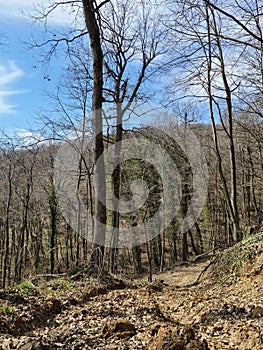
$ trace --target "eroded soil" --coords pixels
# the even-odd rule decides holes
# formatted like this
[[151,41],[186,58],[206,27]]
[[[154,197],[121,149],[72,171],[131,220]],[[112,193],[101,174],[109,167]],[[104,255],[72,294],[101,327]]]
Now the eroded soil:
[[164,273],[155,275],[153,283],[133,283],[113,281],[104,284],[92,279],[76,282],[69,287],[51,285],[47,291],[37,291],[35,295],[19,297],[15,293],[8,295],[2,295],[0,300],[2,307],[0,332],[0,350],[16,349],[25,350],[48,349],[52,350],[61,349],[75,350],[94,349],[154,349],[158,350],[165,349],[216,349],[263,350],[263,274],[262,270],[263,254],[261,254],[250,269],[237,283],[230,285],[223,283],[208,283],[206,278],[197,285],[192,285],[210,261],[177,267]]

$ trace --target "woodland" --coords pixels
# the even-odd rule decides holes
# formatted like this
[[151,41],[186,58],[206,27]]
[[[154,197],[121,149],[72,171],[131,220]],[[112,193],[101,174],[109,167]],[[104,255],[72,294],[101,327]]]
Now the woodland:
[[[39,60],[52,65],[53,57],[60,57],[65,73],[56,91],[49,95],[50,105],[37,116],[38,123],[29,138],[11,137],[2,131],[0,142],[0,349],[156,349],[263,349],[262,319],[263,313],[262,290],[263,160],[263,3],[258,0],[231,0],[227,2],[203,0],[87,0],[51,1],[49,6],[36,6],[29,19],[43,25],[43,40],[33,38],[27,46],[39,55]],[[49,17],[59,8],[74,16],[70,27],[63,27],[55,33],[49,29]],[[123,245],[121,231],[128,232],[129,241]],[[122,203],[128,203],[128,209],[122,210]]]
[[[35,131],[31,140],[12,138],[3,133],[1,137],[1,157],[0,236],[1,284],[4,288],[36,275],[71,274],[96,266],[114,273],[137,276],[148,273],[150,281],[154,270],[161,270],[178,262],[184,262],[206,252],[240,241],[244,235],[251,234],[262,225],[263,150],[262,97],[263,80],[262,31],[262,5],[260,1],[230,1],[226,8],[220,2],[198,1],[156,1],[105,1],[98,3],[91,1],[65,1],[51,3],[46,9],[36,7],[31,17],[48,27],[48,17],[58,6],[77,14],[70,30],[56,34],[46,31],[42,43],[32,39],[31,48],[51,63],[54,54],[67,57],[64,82],[50,98],[56,105],[55,111],[43,112],[41,129]],[[72,228],[61,209],[56,190],[54,165],[58,151],[70,132],[82,142],[93,137],[90,148],[78,149],[80,157],[75,179],[79,196],[90,213],[87,229],[91,232],[91,237]],[[165,201],[162,174],[146,159],[133,158],[121,161],[122,143],[127,140],[136,140],[140,136],[164,149],[178,169],[182,193],[178,209],[168,225],[164,225],[165,209],[158,210]],[[194,199],[194,173],[188,151],[167,130],[178,130],[183,128],[191,128],[202,149],[203,165],[207,167],[205,198],[199,217],[184,230],[182,224]],[[131,230],[144,225],[155,214],[161,216],[155,226],[144,230],[149,239],[142,243],[120,248],[117,231],[122,225]],[[120,213],[118,199],[130,200],[132,196],[131,183],[138,178],[146,182],[149,189],[148,198],[137,212]],[[169,111],[158,119],[144,117],[144,112],[131,124],[127,123],[134,109],[133,105],[151,104],[153,100]],[[97,161],[109,147],[113,147],[115,167],[110,175],[105,173],[105,162]],[[115,194],[110,209],[103,202],[110,191]],[[106,244],[106,230],[110,232],[113,242]]]

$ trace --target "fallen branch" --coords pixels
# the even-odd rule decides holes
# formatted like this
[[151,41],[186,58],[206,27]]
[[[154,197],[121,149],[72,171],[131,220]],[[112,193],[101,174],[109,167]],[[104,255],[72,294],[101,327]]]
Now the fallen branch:
[[208,269],[217,259],[217,256],[216,258],[210,261],[200,273],[195,281],[189,284],[181,286],[177,286],[176,289],[181,289],[179,290],[192,287],[198,284],[201,277]]
[[67,276],[67,273],[64,273],[60,274],[45,274],[32,276],[28,279],[31,281],[39,279],[41,279],[54,278],[54,279],[62,277]]
[[208,269],[217,259],[217,256],[215,259],[211,260],[207,266],[201,271],[198,277],[194,283],[196,284],[200,282],[199,281],[201,277]]
[[214,249],[211,249],[211,250],[204,253],[200,254],[196,256],[195,257],[192,261],[192,262],[196,262],[197,261],[203,257],[204,257],[210,254],[210,253],[214,253]]

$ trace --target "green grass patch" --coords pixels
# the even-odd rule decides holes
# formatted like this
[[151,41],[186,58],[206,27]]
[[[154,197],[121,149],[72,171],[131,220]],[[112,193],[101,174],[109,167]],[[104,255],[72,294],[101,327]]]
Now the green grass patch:
[[14,308],[7,306],[2,306],[0,309],[1,313],[3,314],[11,317],[16,315],[16,312]]
[[51,282],[49,282],[47,290],[48,294],[53,296],[56,295],[65,295],[67,291],[76,289],[77,288],[75,282],[67,279],[61,278],[59,278]]
[[28,295],[32,295],[35,294],[36,290],[36,288],[31,282],[27,281],[24,281],[22,282],[14,288],[20,291],[24,292]]

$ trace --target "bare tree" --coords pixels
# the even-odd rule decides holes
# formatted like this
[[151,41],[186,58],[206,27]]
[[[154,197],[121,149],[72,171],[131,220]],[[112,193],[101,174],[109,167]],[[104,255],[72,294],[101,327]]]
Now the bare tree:
[[[178,13],[174,13],[174,31],[177,35],[178,45],[182,47],[176,53],[181,68],[183,67],[186,69],[178,83],[183,84],[183,94],[190,99],[202,102],[205,108],[205,102],[207,101],[214,137],[214,142],[218,163],[218,168],[223,187],[229,220],[234,241],[239,240],[242,236],[240,228],[238,208],[237,187],[237,171],[236,156],[234,136],[234,112],[233,95],[239,84],[235,74],[231,74],[233,62],[238,63],[238,57],[229,57],[228,47],[223,45],[224,42],[222,37],[227,28],[231,28],[224,18],[221,18],[221,14],[215,13],[214,7],[205,1],[197,6],[190,0],[184,2],[184,6],[181,11],[177,6]],[[218,136],[218,121],[228,141],[229,153],[229,166],[227,168],[222,159],[222,152]],[[232,174],[228,182],[228,173]]]
[[[71,71],[75,71],[77,79],[72,84],[71,93],[73,98],[83,101],[82,114],[86,118],[90,96],[92,100],[92,129],[95,136],[94,159],[94,185],[96,197],[94,209],[95,214],[94,241],[102,243],[94,246],[94,251],[103,253],[104,249],[102,244],[105,239],[106,212],[105,207],[105,172],[103,164],[103,124],[102,103],[106,102],[108,107],[113,105],[113,115],[104,117],[109,126],[116,130],[113,142],[115,142],[115,167],[112,178],[112,187],[115,194],[112,213],[113,243],[112,260],[115,260],[116,250],[118,243],[117,233],[119,225],[118,197],[120,189],[121,175],[119,160],[123,130],[123,117],[128,118],[131,105],[137,100],[146,100],[147,94],[140,94],[141,88],[146,81],[160,70],[162,65],[160,61],[154,64],[158,57],[166,53],[166,44],[167,30],[161,27],[160,14],[153,4],[144,1],[140,1],[133,4],[128,1],[104,1],[99,4],[93,1],[83,1],[83,6],[86,28],[68,37],[53,38],[35,46],[40,47],[49,46],[48,57],[53,53],[60,44],[66,43],[68,53],[73,65],[67,68]],[[56,95],[56,98],[67,119],[71,119],[72,110]],[[46,18],[58,6],[63,6],[63,2],[51,5],[48,10],[38,17]],[[86,41],[87,33],[90,40]],[[92,68],[89,62],[92,58]],[[91,52],[86,46],[90,45]]]
[[100,265],[102,264],[100,257],[104,255],[105,237],[105,230],[107,217],[106,212],[106,194],[105,171],[105,167],[103,157],[104,150],[103,135],[103,117],[102,113],[103,93],[103,54],[101,40],[101,36],[98,17],[100,8],[109,1],[105,1],[98,6],[91,0],[83,0],[83,7],[86,26],[89,34],[91,51],[92,51],[93,71],[92,111],[92,119],[93,131],[95,139],[94,152],[94,176],[95,198],[95,210],[94,243],[94,252],[92,261]]
[[11,216],[11,211],[14,192],[14,180],[17,160],[15,156],[15,151],[16,147],[9,138],[6,138],[6,141],[4,145],[1,145],[1,172],[4,178],[2,176],[3,188],[7,189],[6,193],[2,194],[5,201],[3,217],[4,223],[4,252],[2,268],[2,288],[5,288],[7,280],[8,267],[10,264],[10,238]]

